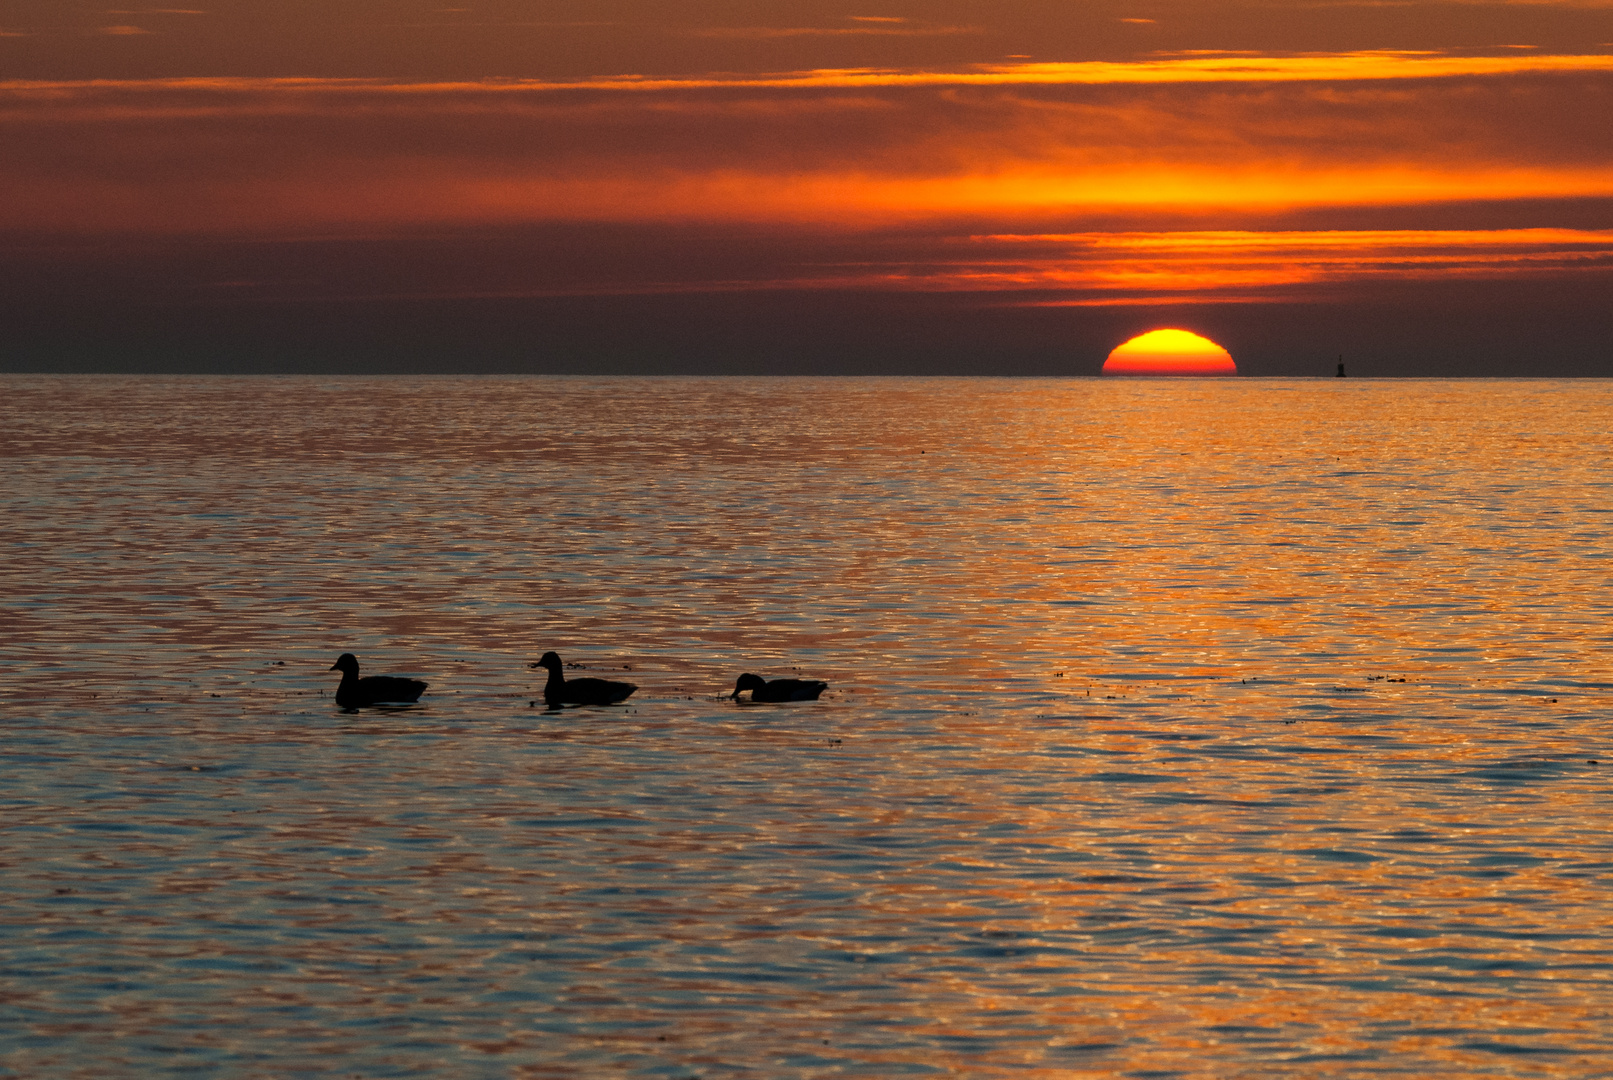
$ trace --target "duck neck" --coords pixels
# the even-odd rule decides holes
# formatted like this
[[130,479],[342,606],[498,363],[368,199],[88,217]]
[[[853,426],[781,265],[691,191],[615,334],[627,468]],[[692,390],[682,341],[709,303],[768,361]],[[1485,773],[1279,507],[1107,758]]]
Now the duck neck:
[[560,693],[564,686],[565,680],[559,665],[547,669],[548,675],[545,687],[545,698],[552,698]]

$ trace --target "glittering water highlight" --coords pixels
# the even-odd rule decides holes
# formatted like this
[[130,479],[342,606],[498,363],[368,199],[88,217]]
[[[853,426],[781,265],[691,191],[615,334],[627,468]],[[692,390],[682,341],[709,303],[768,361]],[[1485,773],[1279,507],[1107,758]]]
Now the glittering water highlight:
[[[6,561],[0,567],[0,821],[0,1076],[700,1076],[1613,1076],[1610,495],[1613,382],[8,377],[0,407]],[[340,652],[432,684],[418,707],[341,713],[328,667]],[[545,711],[533,662],[544,651],[641,688],[625,707]],[[726,698],[739,671],[790,674],[831,682],[818,703],[738,707]]]

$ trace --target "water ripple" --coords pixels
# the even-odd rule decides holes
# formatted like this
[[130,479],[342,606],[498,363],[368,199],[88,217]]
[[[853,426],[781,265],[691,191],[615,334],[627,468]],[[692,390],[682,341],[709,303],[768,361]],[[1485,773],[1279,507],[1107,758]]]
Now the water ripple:
[[[0,1076],[641,1076],[1613,1076],[1609,696],[1610,384],[1581,382],[576,379],[70,378],[6,376],[0,423],[8,559],[0,567],[1,808]],[[625,708],[545,711],[529,663],[550,647],[589,671],[641,685]],[[432,685],[416,708],[336,711],[329,665],[340,651]],[[741,669],[829,679],[821,702],[738,708],[724,697]]]

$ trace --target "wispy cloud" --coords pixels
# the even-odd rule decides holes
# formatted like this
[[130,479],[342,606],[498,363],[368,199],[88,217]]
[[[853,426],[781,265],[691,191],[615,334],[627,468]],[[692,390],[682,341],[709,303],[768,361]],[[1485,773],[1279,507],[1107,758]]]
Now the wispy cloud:
[[[998,258],[978,263],[963,263],[954,274],[942,269],[934,275],[954,288],[997,289],[1066,288],[1130,294],[1181,293],[1208,300],[1229,290],[1241,298],[1251,290],[1454,278],[1485,279],[1613,271],[1613,230],[1535,229],[1478,230],[1220,231],[1082,233],[1078,234],[974,237],[975,242]],[[1029,257],[1012,258],[1013,248],[1030,249]]]
[[946,25],[909,25],[906,20],[851,17],[858,25],[846,27],[815,27],[811,26],[777,27],[761,26],[700,28],[683,31],[689,36],[706,38],[767,39],[829,37],[919,37],[977,35],[985,32],[981,27]]
[[1602,113],[1584,103],[1613,91],[1613,57],[1462,57],[1374,53],[1321,57],[1194,58],[1122,65],[1006,65],[983,72],[806,72],[770,79],[640,79],[402,83],[381,80],[237,79],[0,83],[0,133],[10,154],[0,181],[0,229],[277,233],[299,228],[397,228],[539,222],[720,223],[862,230],[900,225],[923,231],[970,219],[972,233],[1058,232],[1097,218],[1145,222],[1210,214],[1245,225],[1312,207],[1316,212],[1538,199],[1613,199],[1613,150]]
[[[690,77],[610,76],[571,80],[509,78],[447,83],[357,78],[182,78],[109,81],[0,80],[0,92],[49,87],[65,90],[90,86],[115,86],[132,95],[152,90],[212,89],[234,91],[316,89],[323,94],[369,95],[385,92],[419,96],[456,92],[511,95],[584,90],[647,93],[716,89],[852,89],[894,87],[1052,87],[1288,82],[1350,83],[1530,75],[1613,72],[1613,54],[1455,55],[1426,50],[1381,50],[1275,56],[1244,51],[1186,50],[1130,61],[981,63],[954,70],[870,69],[820,69],[759,75],[707,75]],[[819,28],[732,28],[694,32],[716,34],[764,33],[774,35],[841,31]],[[146,33],[138,27],[105,27],[102,32]],[[949,32],[975,32],[974,28],[945,28]]]
[[1613,0],[1269,0],[1265,6],[1292,9],[1312,10],[1335,8],[1514,8],[1558,8],[1572,10],[1600,10],[1613,8]]
[[788,280],[791,287],[906,291],[1035,294],[1020,304],[1093,306],[1147,303],[1241,303],[1293,299],[1315,289],[1433,280],[1491,280],[1613,272],[1613,230],[1498,229],[1494,230],[1434,230],[1099,232],[1041,235],[991,235],[952,239],[945,250],[912,260],[822,264],[802,268]]
[[100,26],[96,32],[102,35],[111,36],[137,36],[146,35],[152,32],[137,26],[129,25]]

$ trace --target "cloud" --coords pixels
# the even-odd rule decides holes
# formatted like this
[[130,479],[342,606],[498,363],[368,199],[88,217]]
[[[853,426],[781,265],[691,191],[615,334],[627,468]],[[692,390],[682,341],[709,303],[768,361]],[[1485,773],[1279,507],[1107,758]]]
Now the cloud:
[[857,22],[878,24],[847,27],[715,27],[692,29],[683,32],[688,36],[705,38],[768,39],[826,37],[916,37],[977,35],[985,32],[982,28],[971,26],[911,25],[888,25],[895,23],[906,23],[906,20],[851,17]]
[[1286,9],[1314,10],[1334,8],[1421,8],[1425,9],[1452,8],[1556,8],[1570,10],[1600,10],[1613,8],[1613,0],[1275,0],[1266,5]]
[[1257,232],[1245,230],[978,236],[971,239],[992,257],[931,270],[937,287],[1018,290],[1046,287],[1130,296],[1168,294],[1214,301],[1220,294],[1246,299],[1250,290],[1274,290],[1290,296],[1295,286],[1354,285],[1369,282],[1533,277],[1613,272],[1613,230],[1534,228],[1482,230],[1353,230]]
[[150,34],[152,32],[136,26],[128,25],[101,26],[96,33],[109,36],[138,36]]
[[[328,95],[358,96],[393,93],[423,97],[450,92],[531,96],[586,91],[644,94],[710,90],[816,90],[884,88],[1049,87],[1305,82],[1342,84],[1393,81],[1504,77],[1543,74],[1597,74],[1613,72],[1613,54],[1454,55],[1428,50],[1393,50],[1275,55],[1239,50],[1186,50],[1158,53],[1133,61],[1025,62],[968,65],[954,70],[894,69],[820,69],[757,75],[713,75],[686,77],[610,76],[581,79],[533,79],[511,78],[445,83],[394,81],[364,78],[185,78],[114,81],[75,81],[20,80],[0,81],[0,94],[28,87],[54,86],[68,92],[91,85],[115,87],[132,96],[163,91],[208,90],[251,92],[303,87]],[[863,32],[857,28],[730,28],[690,32],[725,35]],[[102,32],[148,32],[135,27],[107,27]],[[978,32],[976,28],[948,27],[947,32]]]
[[[0,83],[0,133],[11,154],[0,184],[0,230],[279,235],[308,229],[402,229],[556,222],[633,224],[690,222],[843,230],[895,227],[988,234],[1068,232],[1083,221],[1124,219],[1147,231],[1149,223],[1213,214],[1249,229],[1309,207],[1320,213],[1532,199],[1613,199],[1613,148],[1603,120],[1613,109],[1613,70],[1580,57],[1488,57],[1500,74],[1384,80],[1372,57],[1254,58],[1254,78],[1198,81],[1199,61],[1140,62],[1132,68],[1188,74],[1185,79],[1042,80],[973,82],[945,72],[892,72],[908,81],[865,81],[838,73],[800,73],[771,80],[592,80],[567,82],[397,83],[377,80],[218,79]],[[1267,64],[1303,59],[1364,74],[1356,79],[1266,79]],[[1007,65],[1010,76],[1063,73],[1070,65]],[[1421,64],[1395,53],[1391,65]]]

